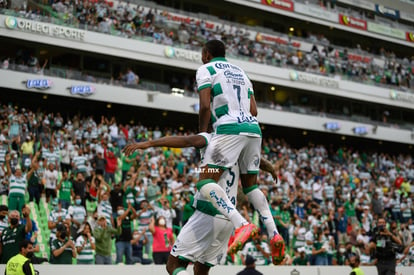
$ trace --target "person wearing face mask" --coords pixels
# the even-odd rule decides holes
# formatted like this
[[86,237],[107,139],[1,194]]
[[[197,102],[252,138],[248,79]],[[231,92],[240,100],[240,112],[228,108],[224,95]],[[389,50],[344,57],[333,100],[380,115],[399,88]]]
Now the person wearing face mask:
[[82,200],[80,196],[76,195],[74,200],[75,204],[70,206],[69,205],[68,213],[70,217],[71,221],[71,235],[74,240],[77,236],[77,232],[82,224],[87,221],[87,215],[85,207],[82,204]]
[[298,201],[294,210],[294,216],[297,220],[298,219],[303,222],[305,221],[305,205],[303,200],[298,200]]
[[401,246],[402,243],[398,235],[394,234],[392,230],[388,230],[386,226],[386,222],[385,218],[380,217],[377,221],[377,227],[373,231],[373,236],[369,244],[370,250],[375,253],[376,264],[377,270],[379,275],[390,275],[396,273],[396,246]]
[[333,265],[345,265],[345,261],[347,260],[345,253],[346,253],[346,249],[344,244],[342,243],[340,244],[339,244],[338,248],[336,252],[337,253],[334,253],[333,261]]
[[5,205],[0,205],[0,236],[4,229],[8,227],[9,226],[8,219],[7,214],[8,216],[8,207]]
[[49,263],[56,264],[72,264],[72,258],[76,258],[76,251],[75,244],[72,240],[69,234],[67,226],[64,224],[59,224],[57,230],[56,235],[56,239],[52,241],[51,250],[51,254],[53,255],[53,259]]
[[349,260],[349,264],[352,269],[350,275],[364,275],[364,273],[359,266],[360,266],[360,259],[358,255],[353,255]]
[[116,237],[115,245],[116,249],[116,263],[123,263],[123,256],[125,256],[125,263],[128,265],[133,264],[132,257],[132,248],[131,244],[132,234],[132,222],[136,217],[136,213],[131,203],[128,203],[128,208],[125,210],[123,206],[118,206],[117,213],[117,219],[121,220],[122,233]]
[[173,219],[177,217],[175,209],[171,207],[170,201],[165,197],[161,197],[159,200],[159,202],[160,206],[157,205],[157,202],[154,206],[155,212],[156,212],[156,216],[163,216],[165,219],[167,228],[173,228]]
[[28,240],[23,240],[19,245],[19,253],[8,260],[5,270],[5,275],[35,275],[35,271],[32,264],[30,260],[33,256],[33,248],[32,243]]
[[174,242],[173,232],[171,228],[166,227],[166,219],[162,216],[158,216],[156,223],[153,217],[149,225],[149,229],[153,236],[153,246],[152,244],[153,259],[155,264],[166,264],[169,256],[170,251]]
[[295,221],[295,225],[293,233],[293,245],[296,250],[300,248],[305,246],[306,242],[305,233],[306,235],[306,229],[302,224],[301,220],[300,219],[296,219]]
[[143,251],[144,246],[149,242],[149,241],[145,233],[145,232],[140,231],[138,230],[134,230],[133,233],[131,241],[132,251],[132,259],[133,263],[140,263],[144,265],[151,264],[153,260],[144,258]]
[[25,225],[19,224],[20,218],[20,213],[16,210],[12,210],[9,214],[9,222],[10,226],[4,229],[1,236],[0,248],[1,260],[1,264],[6,264],[9,259],[19,253],[19,245],[25,238],[27,233],[31,232],[32,228],[32,223],[30,217],[30,208],[26,207],[22,211],[23,216],[26,221]]
[[[26,239],[31,241],[30,242],[32,243],[33,247],[32,251],[35,253],[40,251],[40,248],[37,238],[39,231],[37,224],[35,221],[36,220],[31,219],[32,225],[32,230],[26,234]],[[42,262],[47,261],[47,259],[43,258],[32,257],[31,260],[33,264],[41,263]],[[26,224],[26,220],[24,219],[19,222],[24,225]],[[29,207],[28,205],[24,205],[23,208],[24,209]]]

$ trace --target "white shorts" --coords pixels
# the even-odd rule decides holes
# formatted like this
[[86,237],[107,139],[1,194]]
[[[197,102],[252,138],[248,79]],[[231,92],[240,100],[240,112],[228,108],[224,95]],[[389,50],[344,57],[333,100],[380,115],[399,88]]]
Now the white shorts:
[[233,226],[232,223],[221,215],[216,216],[212,216],[196,210],[182,229],[177,237],[170,254],[181,259],[212,266],[217,265],[224,256],[226,258],[229,239],[233,230]]
[[242,174],[258,173],[260,162],[261,145],[262,137],[255,137],[244,135],[213,135],[207,147],[203,158],[201,164],[202,167],[206,165],[210,167],[227,168],[231,167],[237,163],[238,163],[241,175]]

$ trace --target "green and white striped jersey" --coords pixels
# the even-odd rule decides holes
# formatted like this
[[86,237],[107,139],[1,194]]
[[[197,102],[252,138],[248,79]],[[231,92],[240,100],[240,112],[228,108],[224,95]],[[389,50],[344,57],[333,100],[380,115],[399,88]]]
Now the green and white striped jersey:
[[26,174],[24,174],[20,177],[16,177],[15,175],[11,175],[9,179],[9,194],[20,194],[24,196],[25,194],[27,185]]
[[92,241],[92,242],[89,241],[85,236],[81,235],[76,239],[76,243],[75,246],[78,247],[83,247],[83,248],[77,255],[77,259],[78,263],[91,263],[91,265],[94,261],[94,251],[92,248],[90,243],[95,243],[95,241],[94,237],[91,237]]
[[256,118],[250,113],[250,104],[251,96],[254,95],[253,87],[251,82],[243,70],[238,66],[230,63],[224,58],[214,58],[208,63],[203,65],[197,70],[196,77],[198,92],[206,88],[211,88],[211,118],[214,131],[218,134],[247,135],[261,136],[261,131]]

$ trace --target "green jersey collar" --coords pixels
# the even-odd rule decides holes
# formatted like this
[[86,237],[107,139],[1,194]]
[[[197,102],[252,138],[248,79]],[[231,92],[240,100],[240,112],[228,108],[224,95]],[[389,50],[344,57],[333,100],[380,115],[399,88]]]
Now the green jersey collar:
[[221,61],[223,61],[227,62],[227,60],[223,57],[218,57],[211,59],[210,62]]

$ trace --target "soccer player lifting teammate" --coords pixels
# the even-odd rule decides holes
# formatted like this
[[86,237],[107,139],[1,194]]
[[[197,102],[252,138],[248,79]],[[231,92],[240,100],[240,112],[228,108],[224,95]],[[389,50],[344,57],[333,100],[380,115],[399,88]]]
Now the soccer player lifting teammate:
[[[210,142],[207,146],[201,165],[201,171],[197,188],[203,196],[207,198],[219,212],[229,219],[236,229],[234,242],[230,245],[228,253],[232,254],[241,249],[246,241],[253,235],[257,234],[258,228],[246,221],[227,197],[224,191],[217,183],[222,173],[234,164],[238,162],[243,191],[259,214],[269,233],[273,264],[279,264],[284,255],[284,242],[277,229],[272,217],[268,203],[264,195],[257,187],[256,181],[259,169],[261,145],[261,130],[257,120],[257,108],[252,84],[245,73],[239,66],[229,63],[225,58],[225,44],[219,40],[209,40],[202,49],[202,59],[203,65],[197,70],[196,77],[200,100],[199,121],[199,132],[207,132],[210,122],[214,132]],[[219,168],[219,172],[215,173],[205,168]]]
[[[194,262],[194,274],[203,275],[208,274],[211,267],[218,264],[219,260],[226,253],[228,241],[233,230],[233,224],[216,210],[211,203],[207,201],[198,191],[194,198],[193,206],[196,210],[181,230],[177,238],[169,257],[166,268],[170,274],[176,274],[183,275],[187,274],[186,269],[190,262]],[[200,133],[196,135],[184,136],[173,136],[165,137],[155,140],[146,141],[128,145],[123,151],[128,155],[139,149],[146,149],[152,147],[170,147],[174,148],[193,147],[200,149],[201,158],[203,157],[205,149],[211,138],[211,134],[205,133]],[[235,204],[237,195],[237,186],[239,179],[239,169],[236,162],[235,165],[224,172],[221,176],[217,184],[226,190],[227,197]],[[276,171],[270,162],[262,158],[260,164],[260,169],[264,170],[272,174],[275,179],[277,178]]]
[[[223,172],[237,163],[239,164],[244,192],[259,214],[268,231],[271,240],[272,260],[274,264],[279,264],[284,258],[284,240],[278,233],[266,199],[262,192],[257,188],[256,181],[260,161],[261,131],[256,118],[257,110],[253,94],[252,84],[242,69],[226,61],[224,44],[217,40],[211,40],[203,47],[202,58],[204,64],[197,72],[197,82],[200,93],[200,132],[206,132],[210,122],[212,123],[214,132],[211,142],[207,147],[201,166],[200,182],[196,185],[203,197],[207,200],[223,215],[230,220],[236,229],[235,240],[229,247],[228,253],[232,254],[240,250],[248,239],[258,231],[257,227],[247,222],[237,210],[224,191],[217,183]],[[139,148],[134,144],[126,147],[126,153]],[[219,168],[219,173],[212,173],[208,168]],[[188,139],[187,147],[192,145]],[[199,148],[203,146],[192,144]]]

